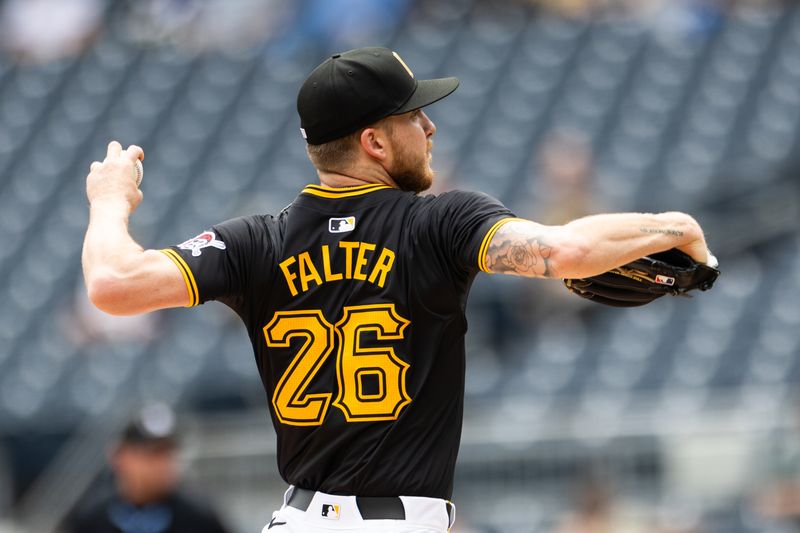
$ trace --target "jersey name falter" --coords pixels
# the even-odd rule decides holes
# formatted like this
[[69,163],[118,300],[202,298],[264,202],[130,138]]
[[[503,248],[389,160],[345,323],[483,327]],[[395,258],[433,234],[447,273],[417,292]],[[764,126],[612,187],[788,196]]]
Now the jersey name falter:
[[[378,253],[376,244],[354,241],[340,241],[337,246],[322,245],[316,261],[312,257],[310,252],[306,251],[291,256],[279,263],[292,297],[324,283],[344,280],[355,280],[366,281],[383,288],[388,274],[394,265],[396,254],[390,249],[383,246]],[[344,269],[340,270],[334,267],[338,264],[341,269],[341,256],[344,256]]]

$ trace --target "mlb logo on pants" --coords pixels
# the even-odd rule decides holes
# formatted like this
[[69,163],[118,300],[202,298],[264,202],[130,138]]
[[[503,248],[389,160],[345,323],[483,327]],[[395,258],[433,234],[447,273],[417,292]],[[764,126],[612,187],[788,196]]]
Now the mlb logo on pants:
[[322,517],[333,520],[338,520],[340,516],[340,506],[335,504],[323,504],[321,513]]

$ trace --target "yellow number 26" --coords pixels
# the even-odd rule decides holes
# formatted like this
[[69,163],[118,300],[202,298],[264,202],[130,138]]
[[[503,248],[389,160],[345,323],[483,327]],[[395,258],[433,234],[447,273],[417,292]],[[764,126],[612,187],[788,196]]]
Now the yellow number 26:
[[321,424],[330,406],[333,393],[305,393],[311,382],[333,350],[335,335],[339,342],[336,363],[338,393],[333,405],[341,410],[348,422],[387,421],[396,420],[403,408],[411,402],[406,390],[406,375],[410,365],[397,357],[392,347],[362,347],[362,332],[374,332],[378,342],[404,339],[404,331],[410,322],[397,314],[394,304],[374,304],[370,305],[344,307],[342,318],[335,326],[329,323],[320,310],[290,311],[278,311],[263,330],[268,348],[288,348],[293,338],[304,339],[303,344],[280,379],[273,393],[272,402],[276,414],[281,423],[296,426],[312,426]]

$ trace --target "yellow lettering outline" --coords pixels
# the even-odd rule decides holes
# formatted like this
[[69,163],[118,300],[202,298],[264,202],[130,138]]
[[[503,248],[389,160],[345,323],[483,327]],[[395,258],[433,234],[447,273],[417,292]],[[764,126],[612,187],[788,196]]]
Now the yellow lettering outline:
[[[278,311],[263,329],[267,346],[271,348],[288,348],[293,337],[306,337],[305,342],[282,375],[272,395],[272,404],[276,415],[282,424],[297,426],[310,426],[321,425],[330,405],[332,393],[319,393],[302,395],[333,350],[333,327],[324,317],[319,309],[309,311]],[[301,418],[287,416],[286,411],[291,409],[310,412],[311,417]],[[319,342],[322,334],[325,338],[325,342]],[[315,403],[319,408],[313,409]],[[277,327],[282,331],[276,332]]]
[[[359,400],[364,402],[377,401],[382,401],[386,395],[385,383],[386,379],[386,374],[382,368],[376,367],[369,367],[360,369],[355,372],[355,381],[357,385],[356,396]],[[378,379],[379,389],[377,393],[373,394],[367,394],[363,392],[363,385],[362,376],[377,375]]]
[[368,279],[369,282],[374,284],[377,278],[379,277],[378,284],[382,289],[384,286],[387,274],[390,272],[395,260],[395,254],[391,249],[383,247],[380,255],[374,265]]
[[279,264],[279,268],[280,267],[284,275],[289,289],[292,296],[297,296],[298,292],[296,287],[293,281],[297,279],[297,275],[289,271],[288,267],[292,264],[296,262],[296,258],[293,256],[291,256],[280,263]]
[[326,282],[338,281],[343,279],[342,273],[333,273],[331,267],[330,250],[328,245],[322,245],[323,271]]
[[367,275],[362,269],[367,266],[368,260],[366,257],[366,252],[375,250],[376,246],[377,245],[365,242],[361,242],[359,248],[353,271],[353,279],[363,281],[367,281]]
[[339,249],[344,249],[346,254],[345,259],[345,279],[352,279],[353,275],[353,250],[359,247],[360,243],[356,241],[339,241]]
[[[374,330],[378,340],[403,340],[406,327],[411,323],[397,314],[394,303],[389,304],[374,304],[344,307],[342,319],[336,324],[335,329],[339,344],[337,355],[337,371],[338,393],[333,405],[341,410],[348,422],[361,421],[387,421],[396,420],[403,408],[412,401],[406,390],[406,375],[410,365],[398,357],[391,346],[371,348],[361,347],[361,333]],[[360,402],[356,395],[357,385],[354,381],[357,370],[348,373],[349,380],[345,379],[345,364],[351,362],[357,363],[359,357],[374,357],[382,356],[395,366],[397,374],[396,390],[393,383],[389,383],[391,367],[381,366],[386,372],[383,387],[387,398],[380,402]],[[366,313],[375,315],[379,313],[383,315],[370,317],[353,331],[351,353],[346,353],[346,338],[344,329],[355,316]],[[390,402],[389,395],[397,397],[391,411],[378,412],[381,407],[375,404]],[[368,368],[375,368],[372,364]]]
[[322,285],[322,281],[308,251],[298,254],[298,269],[302,290],[303,293],[309,290],[309,282],[314,281],[318,286]]

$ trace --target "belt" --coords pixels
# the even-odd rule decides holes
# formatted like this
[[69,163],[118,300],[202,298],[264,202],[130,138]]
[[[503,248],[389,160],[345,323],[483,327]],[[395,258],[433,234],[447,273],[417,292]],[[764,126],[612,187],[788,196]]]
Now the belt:
[[[405,508],[402,501],[399,497],[366,497],[356,496],[356,504],[363,520],[406,520]],[[287,505],[302,511],[306,512],[316,493],[315,491],[294,487],[287,501]],[[448,517],[452,524],[453,519],[453,505],[448,503],[446,506]]]

